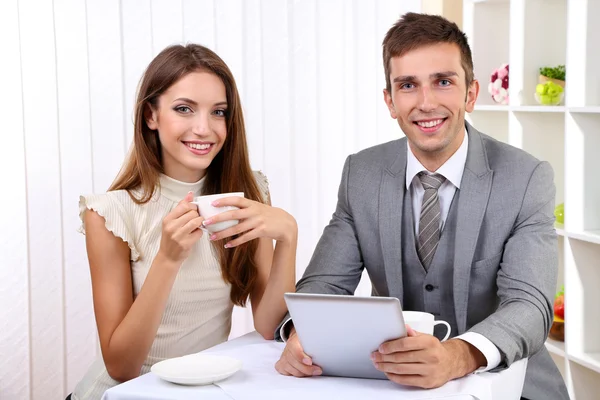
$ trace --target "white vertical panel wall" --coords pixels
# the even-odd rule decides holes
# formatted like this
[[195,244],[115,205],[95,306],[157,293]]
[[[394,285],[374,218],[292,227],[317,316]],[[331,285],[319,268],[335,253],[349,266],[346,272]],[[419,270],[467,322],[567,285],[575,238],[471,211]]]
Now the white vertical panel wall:
[[[402,12],[420,9],[420,1],[373,0],[233,0],[227,3],[213,0],[141,0],[134,2],[118,0],[55,0],[49,3],[32,0],[3,0],[0,4],[0,48],[4,57],[0,67],[3,84],[0,108],[4,154],[0,159],[6,190],[1,196],[0,227],[0,398],[60,399],[71,391],[98,353],[84,238],[78,232],[78,194],[105,191],[114,178],[131,143],[133,109],[138,82],[149,61],[168,44],[194,42],[208,46],[222,56],[234,73],[242,96],[253,168],[263,170],[270,180],[273,204],[289,211],[297,218],[300,232],[296,275],[301,277],[323,228],[334,210],[341,170],[347,154],[401,136],[398,126],[389,117],[382,99],[384,80],[381,59],[381,42],[386,31]],[[232,337],[253,329],[249,310],[235,308]],[[365,279],[356,293],[369,294],[369,284]]]

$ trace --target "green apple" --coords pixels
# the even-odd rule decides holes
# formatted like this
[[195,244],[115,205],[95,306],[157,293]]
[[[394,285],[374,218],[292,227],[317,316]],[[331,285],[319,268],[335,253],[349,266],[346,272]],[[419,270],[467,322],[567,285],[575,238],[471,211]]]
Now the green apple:
[[543,95],[546,94],[547,89],[546,85],[542,84],[538,84],[536,87],[536,91],[539,95]]
[[550,105],[551,103],[551,97],[549,95],[545,94],[540,96],[540,100],[542,105]]
[[561,203],[555,207],[554,214],[556,218],[556,222],[562,224],[564,224],[564,203]]

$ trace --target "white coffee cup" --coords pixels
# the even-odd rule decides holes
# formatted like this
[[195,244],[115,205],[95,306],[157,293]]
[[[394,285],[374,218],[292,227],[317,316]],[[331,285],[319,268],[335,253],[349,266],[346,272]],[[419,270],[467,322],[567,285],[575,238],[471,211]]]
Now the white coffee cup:
[[451,332],[451,328],[448,322],[441,320],[436,321],[433,314],[424,312],[412,311],[404,311],[403,315],[405,323],[415,330],[415,331],[431,335],[433,335],[435,325],[443,324],[447,327],[447,332],[445,336],[442,340],[443,342],[449,338]]
[[[208,219],[218,214],[228,211],[240,209],[238,207],[232,206],[226,206],[216,207],[210,204],[216,200],[228,197],[244,197],[244,192],[235,192],[231,193],[224,193],[195,197],[191,203],[197,205],[199,213],[203,218]],[[211,233],[215,233],[237,225],[240,220],[229,220],[211,224],[202,229]]]

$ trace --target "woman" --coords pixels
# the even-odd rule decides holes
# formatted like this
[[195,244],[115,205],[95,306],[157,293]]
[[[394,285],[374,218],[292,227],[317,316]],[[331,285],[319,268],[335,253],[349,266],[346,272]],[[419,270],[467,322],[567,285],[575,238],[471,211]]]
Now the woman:
[[[294,290],[297,228],[295,219],[283,210],[271,207],[266,177],[250,168],[240,99],[233,76],[223,61],[212,51],[202,46],[191,44],[166,48],[150,63],[141,81],[135,112],[134,146],[121,171],[107,193],[81,197],[80,208],[91,273],[94,306],[102,354],[73,392],[72,399],[100,399],[106,389],[147,372],[154,363],[164,359],[197,352],[227,340],[230,330],[233,304],[243,306],[250,298],[255,328],[265,339],[272,339],[273,333],[286,311],[283,293]],[[205,220],[191,202],[194,196],[244,191],[245,197],[230,197],[219,200],[218,206],[232,205],[240,208]],[[215,234],[207,234],[200,228],[221,221],[238,219],[240,224]]]

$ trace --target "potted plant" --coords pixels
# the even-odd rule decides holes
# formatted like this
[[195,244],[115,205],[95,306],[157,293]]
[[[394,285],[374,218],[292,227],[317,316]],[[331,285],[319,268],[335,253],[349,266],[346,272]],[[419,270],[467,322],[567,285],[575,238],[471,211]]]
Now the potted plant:
[[561,103],[564,97],[565,80],[566,70],[564,65],[560,65],[556,67],[543,67],[539,69],[538,85],[536,87],[535,98],[538,103],[542,105],[557,105]]
[[564,65],[559,65],[556,67],[541,67],[539,70],[539,76],[538,81],[540,84],[544,84],[549,81],[550,81],[560,86],[564,89],[565,85],[566,69]]

